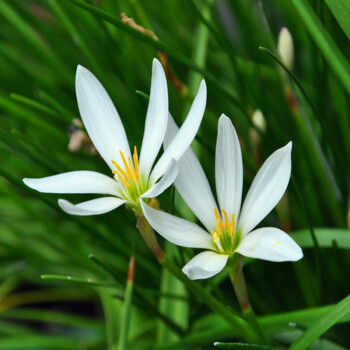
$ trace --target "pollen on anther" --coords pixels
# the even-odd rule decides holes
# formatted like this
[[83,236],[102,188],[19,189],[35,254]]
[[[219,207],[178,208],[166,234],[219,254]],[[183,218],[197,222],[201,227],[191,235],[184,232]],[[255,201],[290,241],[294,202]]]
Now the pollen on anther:
[[139,165],[138,158],[137,149],[135,145],[134,148],[133,159],[134,163],[136,176],[137,178],[141,177],[139,175]]
[[225,209],[221,208],[223,209],[221,209],[224,215],[224,227],[227,231],[228,227],[228,215]]

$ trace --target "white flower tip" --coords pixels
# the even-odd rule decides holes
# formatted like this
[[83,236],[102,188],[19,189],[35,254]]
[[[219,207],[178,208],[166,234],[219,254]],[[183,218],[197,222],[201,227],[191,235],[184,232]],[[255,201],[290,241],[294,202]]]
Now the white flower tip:
[[202,91],[202,89],[205,94],[206,94],[207,90],[206,83],[204,79],[202,79],[200,84],[199,91]]
[[182,270],[182,271],[189,279],[194,280],[199,279],[198,276],[197,277],[195,273],[193,273],[193,269],[192,269],[186,265],[185,265]]
[[72,205],[71,203],[66,200],[62,199],[58,199],[58,204],[59,206],[63,211],[67,212],[67,208]]
[[230,120],[230,118],[229,118],[223,113],[222,113],[219,119],[219,123],[220,121],[221,120]]
[[87,69],[81,65],[78,64],[76,71],[76,76],[77,76],[84,73],[88,72],[90,73],[88,69]]
[[275,153],[287,155],[291,156],[289,155],[291,155],[292,145],[292,141],[289,142],[284,146],[276,150]]
[[202,80],[199,87],[197,94],[193,103],[194,105],[195,101],[196,101],[205,106],[207,98],[207,89],[206,84],[204,79],[202,79]]
[[282,148],[283,149],[284,149],[289,152],[291,153],[292,147],[292,141],[290,141],[287,145]]
[[152,68],[155,69],[156,67],[158,68],[162,68],[162,64],[161,63],[157,58],[153,58],[152,64]]
[[232,125],[232,123],[231,119],[224,114],[221,114],[220,118],[219,119],[219,125],[223,123],[228,123]]
[[82,84],[82,80],[85,79],[91,78],[96,79],[96,78],[92,72],[91,72],[86,68],[80,65],[77,66],[75,81],[77,86],[78,83]]
[[298,249],[296,249],[295,253],[291,260],[292,261],[297,261],[303,258],[303,253],[302,249],[298,246]]
[[26,178],[25,178],[21,181],[25,182],[23,183],[30,188],[41,192],[40,185],[40,179]]
[[30,187],[31,189],[32,187],[32,179],[28,178],[23,178],[22,180],[26,186]]
[[66,203],[68,203],[68,201],[64,199],[58,199],[58,202],[59,206],[64,205]]
[[154,58],[152,62],[152,79],[155,77],[157,77],[161,79],[163,84],[167,85],[166,84],[166,78],[165,73],[163,67],[161,63],[158,59]]

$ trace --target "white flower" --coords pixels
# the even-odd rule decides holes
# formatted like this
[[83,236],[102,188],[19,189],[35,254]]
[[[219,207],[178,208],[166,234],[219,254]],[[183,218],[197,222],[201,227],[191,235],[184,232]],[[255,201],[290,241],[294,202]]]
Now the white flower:
[[118,113],[106,91],[94,75],[85,68],[78,66],[76,76],[76,91],[79,110],[86,129],[94,145],[115,176],[113,178],[93,171],[75,171],[38,179],[22,179],[27,186],[44,193],[85,193],[104,194],[108,196],[91,200],[75,205],[63,199],[59,199],[58,203],[65,212],[75,215],[94,215],[108,212],[125,203],[140,212],[140,198],[149,198],[156,197],[172,184],[177,174],[178,168],[176,162],[190,145],[196,134],[203,116],[206,102],[206,84],[202,81],[197,95],[186,119],[179,131],[154,166],[154,163],[163,142],[168,122],[168,95],[165,74],[159,61],[154,58],[153,63],[151,89],[141,150],[140,159],[138,157],[136,146],[131,154],[126,134]]
[[[291,170],[291,142],[284,147],[274,152],[265,162],[256,176],[241,208],[243,177],[243,166],[240,146],[236,132],[229,118],[223,115],[219,119],[219,128],[216,149],[215,169],[216,179],[216,190],[218,197],[219,208],[217,205],[204,172],[193,151],[189,148],[178,163],[179,171],[175,181],[175,185],[182,197],[204,226],[205,230],[196,224],[163,212],[154,209],[142,202],[141,205],[145,216],[153,228],[165,238],[175,244],[185,247],[208,249],[197,255],[184,266],[183,271],[190,279],[199,279],[208,278],[220,272],[225,266],[229,257],[236,253],[249,257],[273,261],[295,261],[301,259],[303,255],[299,246],[284,232],[277,228],[269,227],[254,229],[278,203],[286,189],[290,178]],[[167,146],[178,129],[173,120],[169,118],[165,142]]]

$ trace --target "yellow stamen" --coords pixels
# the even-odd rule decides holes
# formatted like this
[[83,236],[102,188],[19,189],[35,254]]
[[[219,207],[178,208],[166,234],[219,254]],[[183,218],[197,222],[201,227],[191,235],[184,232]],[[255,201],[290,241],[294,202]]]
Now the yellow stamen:
[[220,217],[219,213],[218,212],[217,208],[214,208],[214,213],[217,220],[221,220]]
[[128,163],[131,175],[132,175],[131,180],[133,180],[135,183],[137,180],[134,168],[132,164],[132,162],[129,156],[128,158]]
[[216,229],[211,232],[215,246],[219,252],[225,252],[229,254],[233,254],[234,250],[237,245],[237,237],[235,233],[235,214],[232,214],[230,219],[228,213],[225,209],[221,208],[221,216],[219,213],[218,209],[214,207],[214,212],[216,220]]
[[221,218],[216,208],[214,208],[214,211],[217,223],[217,231],[220,236],[221,232],[221,229],[225,227],[224,226],[221,220]]
[[133,158],[135,169],[137,179],[138,178],[140,177],[139,174],[139,165],[138,158],[137,149],[135,145],[134,148]]
[[130,179],[134,178],[132,177],[131,168],[130,170],[127,162],[122,151],[119,151],[120,154],[125,168],[127,174]]
[[228,215],[226,211],[227,210],[224,210],[223,208],[221,209],[224,215],[225,220],[224,223],[224,229],[227,230],[228,228]]
[[[112,163],[122,175],[124,178],[126,182],[128,179],[127,173],[113,160],[111,161]],[[117,173],[118,175],[118,172],[114,171],[112,171],[112,173]]]
[[125,186],[130,187],[132,186],[126,181],[122,178],[118,172],[116,172],[119,179]]
[[229,231],[229,236],[232,237],[234,229],[234,225],[233,222],[230,222],[229,225],[229,229],[228,227]]
[[217,221],[216,226],[217,233],[219,237],[221,236],[222,232],[222,227],[223,227],[222,223],[218,217]]
[[219,240],[218,235],[216,231],[212,231],[212,235],[215,243],[219,242]]

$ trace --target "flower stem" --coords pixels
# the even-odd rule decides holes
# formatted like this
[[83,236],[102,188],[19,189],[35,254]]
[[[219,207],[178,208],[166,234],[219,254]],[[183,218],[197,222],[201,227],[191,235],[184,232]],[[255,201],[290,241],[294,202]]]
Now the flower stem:
[[199,284],[189,279],[176,264],[167,257],[157,241],[154,231],[142,214],[138,214],[137,227],[145,241],[147,245],[155,256],[160,264],[169,271],[189,289],[192,293],[206,304],[210,308],[228,322],[234,329],[238,331],[241,336],[246,342],[257,342],[257,336],[245,320],[234,313],[217,299],[210,294]]
[[117,350],[126,350],[128,347],[128,340],[130,321],[131,315],[132,301],[133,287],[134,273],[135,265],[135,261],[134,250],[130,258],[128,273],[125,292],[123,308],[122,317],[121,327],[119,337],[118,346]]
[[158,242],[154,231],[146,219],[143,214],[138,213],[137,216],[137,224],[136,226],[145,242],[152,252],[159,262],[161,260],[165,257],[165,254]]
[[234,290],[242,312],[245,318],[248,322],[251,327],[257,335],[260,341],[264,344],[270,344],[258,321],[250,303],[247,290],[244,276],[242,268],[243,266],[243,255],[235,254],[229,262],[229,274]]

